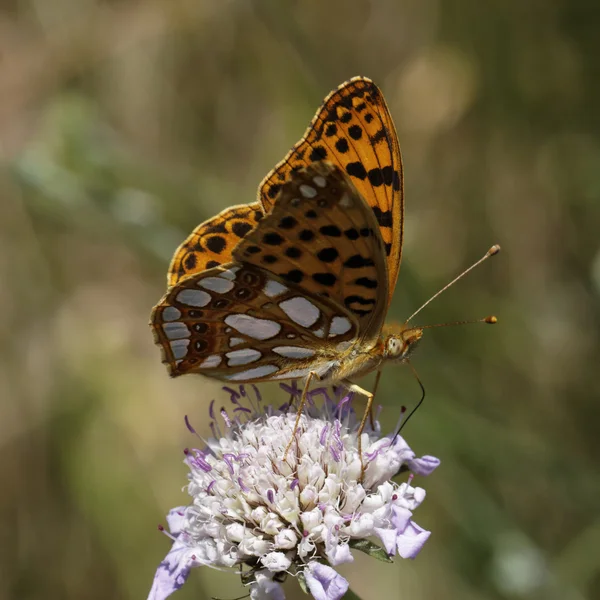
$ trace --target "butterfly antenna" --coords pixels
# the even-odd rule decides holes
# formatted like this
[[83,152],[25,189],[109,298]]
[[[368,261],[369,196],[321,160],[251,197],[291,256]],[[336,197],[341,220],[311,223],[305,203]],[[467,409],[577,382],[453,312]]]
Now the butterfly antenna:
[[[461,273],[457,277],[447,284],[428,300],[405,321],[405,325],[409,323],[416,315],[430,303],[439,296],[446,290],[472,270],[490,257],[496,255],[500,250],[500,245],[493,245],[485,255]],[[484,320],[481,321],[489,322]]]
[[438,327],[443,327],[459,325],[479,323],[496,324],[498,321],[497,317],[493,315],[479,319],[475,320],[465,320],[445,323],[428,325],[418,326],[418,329],[426,329]]

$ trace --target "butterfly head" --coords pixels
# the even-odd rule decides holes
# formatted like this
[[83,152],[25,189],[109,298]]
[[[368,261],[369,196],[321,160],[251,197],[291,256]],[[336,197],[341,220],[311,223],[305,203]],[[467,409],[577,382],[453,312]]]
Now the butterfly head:
[[407,328],[404,326],[399,327],[395,327],[390,331],[388,331],[384,339],[384,356],[388,359],[398,361],[403,361],[407,359],[417,346],[423,335],[423,329],[418,327]]

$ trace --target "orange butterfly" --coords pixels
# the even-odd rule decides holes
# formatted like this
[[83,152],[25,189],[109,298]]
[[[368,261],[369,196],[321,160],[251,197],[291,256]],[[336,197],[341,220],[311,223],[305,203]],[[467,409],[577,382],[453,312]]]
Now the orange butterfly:
[[170,289],[151,314],[153,331],[171,376],[197,372],[226,381],[249,382],[297,379],[305,380],[304,400],[312,378],[345,384],[349,389],[362,393],[369,399],[362,427],[374,396],[351,381],[374,370],[379,373],[385,362],[405,362],[423,335],[423,328],[406,325],[383,326],[399,272],[402,249],[404,207],[402,162],[395,127],[380,89],[368,78],[356,77],[344,83],[326,98],[304,136],[260,184],[256,203],[231,207],[197,227],[175,254],[168,275]]

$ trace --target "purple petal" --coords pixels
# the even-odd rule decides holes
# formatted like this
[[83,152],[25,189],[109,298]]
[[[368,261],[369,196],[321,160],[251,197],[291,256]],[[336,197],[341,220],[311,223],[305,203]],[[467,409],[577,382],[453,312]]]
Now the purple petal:
[[426,455],[425,456],[411,460],[407,461],[407,465],[412,472],[417,475],[426,476],[430,474],[439,466],[440,462],[438,458],[432,456]]
[[347,580],[330,567],[317,562],[310,562],[308,568],[304,571],[307,586],[315,600],[340,600],[344,595],[348,589],[349,585]]
[[414,522],[410,521],[403,533],[399,534],[397,540],[397,544],[398,554],[403,558],[409,558],[414,559],[420,551],[432,532],[423,529]]
[[392,529],[378,528],[374,528],[375,533],[379,538],[383,544],[386,551],[390,556],[395,556],[396,552],[396,547],[397,539],[398,535],[396,531]]
[[187,546],[178,540],[176,540],[170,550],[165,559],[160,564],[156,572],[151,590],[147,600],[163,600],[182,587],[188,577],[190,570],[196,563],[192,550]]
[[397,535],[402,534],[408,525],[412,516],[412,513],[409,509],[394,505],[392,505],[392,511],[391,522],[396,531]]

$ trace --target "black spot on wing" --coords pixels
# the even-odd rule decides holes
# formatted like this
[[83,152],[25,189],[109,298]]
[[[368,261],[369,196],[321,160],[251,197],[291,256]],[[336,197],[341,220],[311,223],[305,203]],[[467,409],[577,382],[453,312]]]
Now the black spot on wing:
[[341,138],[336,141],[335,146],[336,150],[341,153],[343,154],[347,152],[349,150],[349,146],[348,142],[345,138]]
[[326,225],[328,226],[323,226],[320,228],[320,232],[324,235],[331,237],[340,237],[342,234],[341,230],[336,226],[334,225]]
[[328,247],[330,248],[325,248],[321,250],[316,254],[319,260],[326,263],[330,263],[334,261],[338,258],[339,254],[337,250],[333,247]]
[[383,177],[384,183],[387,187],[388,186],[392,185],[394,178],[394,172],[392,167],[390,166],[386,166],[381,169]]
[[383,126],[370,138],[372,144],[375,145],[388,137],[387,129]]
[[195,254],[196,253],[190,253],[188,254],[187,254],[183,262],[184,265],[186,270],[191,270],[195,268],[197,263],[197,258]]
[[327,150],[322,146],[315,146],[312,150],[310,156],[310,160],[314,162],[318,161],[323,160],[327,157]]
[[362,136],[363,131],[361,127],[358,125],[353,125],[349,127],[348,132],[351,138],[355,140],[359,140]]
[[282,278],[292,283],[301,283],[304,277],[304,273],[297,269],[295,269],[281,275]]
[[268,198],[274,199],[277,195],[281,189],[281,185],[279,184],[272,184],[268,190],[266,194],[270,197]]
[[346,171],[349,175],[357,178],[363,181],[367,176],[367,172],[364,166],[361,162],[357,161],[357,162],[348,163],[346,166]]
[[277,246],[282,244],[284,240],[282,236],[275,232],[268,232],[263,235],[263,243],[270,245]]
[[334,274],[330,273],[315,273],[311,276],[316,282],[329,287],[334,286],[338,278]]
[[366,277],[362,277],[357,279],[353,282],[357,285],[370,289],[376,289],[378,285],[376,280],[371,279]]
[[285,250],[285,255],[290,258],[295,259],[300,258],[302,255],[302,251],[299,249],[295,247],[290,247]]
[[226,240],[222,236],[218,235],[213,235],[206,240],[206,246],[210,251],[215,253],[220,254],[226,246]]
[[368,171],[368,177],[369,181],[373,187],[378,187],[384,184],[384,179],[382,171],[380,168],[374,168]]
[[289,215],[282,218],[279,223],[279,227],[283,229],[290,229],[294,228],[297,224],[298,223],[296,219],[292,216]]
[[348,268],[358,268],[374,266],[374,261],[370,258],[366,258],[360,255],[361,254],[356,254],[347,259],[344,263],[344,266]]
[[391,228],[393,225],[393,220],[391,211],[387,210],[388,211],[382,211],[378,206],[374,206],[372,209],[378,222],[381,227],[386,227]]
[[253,227],[249,223],[237,221],[233,223],[232,228],[233,233],[242,239]]

